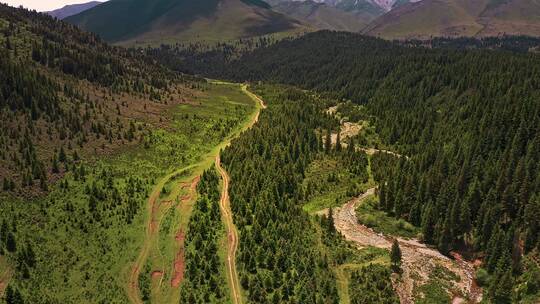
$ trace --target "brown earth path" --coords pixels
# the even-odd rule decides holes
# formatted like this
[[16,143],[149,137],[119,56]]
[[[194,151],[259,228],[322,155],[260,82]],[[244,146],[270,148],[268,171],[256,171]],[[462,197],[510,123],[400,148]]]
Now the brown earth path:
[[[171,286],[174,288],[178,288],[182,282],[184,277],[185,263],[185,248],[184,246],[185,234],[181,227],[174,238],[178,242],[179,249],[176,255],[173,266],[173,273],[171,281]],[[197,192],[197,186],[200,180],[200,175],[193,180],[189,186],[189,194],[181,198],[179,204],[185,203],[195,199]]]
[[[180,174],[189,170],[205,166],[207,157],[203,157],[201,162],[177,170],[163,177],[154,188],[148,200],[147,207],[148,221],[145,235],[142,247],[136,260],[131,267],[129,274],[128,282],[126,289],[128,297],[131,303],[136,304],[143,304],[141,297],[138,281],[141,271],[145,264],[149,256],[152,247],[156,244],[158,237],[161,218],[159,218],[161,206],[159,200],[162,189],[171,179]],[[256,112],[253,116],[241,129],[236,135],[237,136],[243,131],[249,129],[258,121],[261,109],[265,109],[266,106],[263,100],[248,90],[248,84],[243,84],[240,89],[253,100],[257,103]],[[180,260],[178,260],[179,254],[176,258],[174,267],[174,273],[172,285],[180,284],[183,278],[183,251]],[[232,282],[231,288],[236,291],[237,297],[234,303],[241,303],[241,296],[235,264],[233,264],[233,268],[228,267],[233,276],[236,281],[236,285]],[[214,153],[219,159],[219,151],[230,144],[231,140],[236,136],[232,136],[217,146],[208,156]],[[233,248],[232,254],[228,259],[234,263],[237,244]],[[224,84],[233,85],[231,83],[211,81],[215,84]],[[180,243],[184,240],[181,235],[176,241]],[[231,248],[230,239],[228,237],[228,247]],[[234,242],[237,242],[237,235]],[[180,270],[182,274],[177,274]],[[233,224],[234,231],[236,231]]]
[[196,165],[192,165],[178,170],[163,177],[154,188],[148,200],[147,208],[148,218],[148,224],[147,224],[145,236],[142,247],[136,260],[132,266],[129,275],[129,279],[127,289],[127,294],[131,303],[138,304],[143,304],[141,298],[138,280],[141,271],[148,258],[152,245],[157,239],[159,231],[159,224],[160,218],[158,218],[160,209],[159,198],[162,190],[166,183],[173,177],[194,167]]
[[230,203],[228,191],[229,185],[229,176],[221,164],[220,156],[216,156],[216,167],[222,178],[223,183],[220,204],[225,226],[227,231],[227,267],[228,277],[231,287],[232,302],[236,304],[242,304],[242,299],[238,275],[236,269],[236,253],[238,245],[238,232],[234,224]]
[[[232,302],[235,304],[242,304],[242,299],[241,288],[239,283],[239,279],[236,267],[236,250],[237,252],[239,238],[237,229],[234,223],[233,216],[230,205],[229,194],[228,190],[229,186],[230,178],[228,174],[221,164],[220,154],[218,154],[215,161],[216,167],[222,178],[222,190],[220,202],[220,207],[227,233],[227,265],[228,279],[231,289]],[[258,122],[260,110],[266,108],[264,101],[256,95],[252,93],[247,89],[247,85],[243,85],[242,88],[243,92],[259,104],[259,106],[257,113],[249,124],[246,129],[250,128]]]
[[[475,283],[474,276],[475,269],[472,264],[461,259],[453,260],[443,255],[435,249],[430,248],[416,240],[409,240],[397,238],[401,248],[403,261],[401,278],[394,278],[393,283],[401,303],[405,304],[414,303],[414,293],[415,285],[426,283],[432,270],[437,266],[441,266],[456,274],[461,279],[457,282],[453,283],[454,287],[458,290],[461,295],[453,295],[453,299],[454,303],[466,303],[462,296],[469,298],[471,303],[479,303],[482,299],[482,292]],[[369,228],[357,222],[356,208],[367,198],[375,194],[375,188],[371,188],[360,196],[349,201],[340,208],[337,208],[334,213],[334,221],[336,229],[348,240],[353,242],[361,248],[371,246],[379,248],[390,249],[394,238],[376,232]]]
[[5,289],[6,289],[8,285],[12,275],[12,271],[11,270],[8,266],[5,257],[1,256],[0,257],[0,298],[4,295]]

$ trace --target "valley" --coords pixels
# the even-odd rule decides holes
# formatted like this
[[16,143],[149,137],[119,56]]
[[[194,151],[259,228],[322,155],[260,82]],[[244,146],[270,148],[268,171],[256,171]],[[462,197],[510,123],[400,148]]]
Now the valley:
[[[178,301],[177,289],[182,283],[185,262],[184,258],[185,246],[184,242],[185,234],[189,233],[188,226],[190,215],[197,199],[196,190],[201,174],[215,165],[222,177],[223,187],[220,205],[227,229],[226,237],[229,242],[227,256],[227,270],[235,304],[239,302],[237,294],[239,294],[236,271],[234,262],[238,236],[233,233],[234,229],[230,213],[230,209],[227,205],[228,195],[228,178],[226,172],[220,167],[219,154],[220,150],[227,146],[233,138],[256,122],[263,102],[253,98],[245,86],[240,87],[234,84],[214,82],[211,86],[217,86],[214,94],[210,94],[201,106],[211,106],[206,110],[215,115],[215,111],[212,107],[215,97],[222,97],[224,104],[214,104],[213,106],[234,106],[238,109],[238,105],[255,109],[253,113],[247,112],[247,118],[235,117],[241,123],[233,127],[231,133],[225,135],[224,140],[214,147],[209,146],[210,152],[200,156],[198,162],[177,170],[163,178],[154,188],[148,202],[148,210],[146,236],[138,257],[131,269],[130,276],[127,288],[131,303],[143,303],[148,300],[161,303],[174,303]],[[172,264],[170,258],[176,256],[167,252],[171,246],[180,248],[173,252],[179,252]],[[251,99],[235,100],[233,96],[237,96],[241,92],[245,94]],[[152,272],[140,273],[146,265],[152,265]],[[250,100],[257,102],[257,105],[249,105]],[[138,286],[141,281],[150,286]],[[204,113],[204,109],[198,108],[197,113]],[[169,213],[177,215],[173,218],[169,218]],[[225,95],[217,95],[216,92],[225,92]],[[168,228],[162,227],[166,220]],[[147,276],[146,280],[141,280],[141,276]],[[141,287],[145,294],[141,295]],[[160,245],[159,241],[167,243]],[[220,120],[226,118],[221,115]]]
[[262,0],[112,0],[68,6],[45,14],[0,3],[0,304],[54,303],[325,304],[537,304],[540,300],[540,41],[536,36],[537,1],[387,0],[320,0],[314,1]]

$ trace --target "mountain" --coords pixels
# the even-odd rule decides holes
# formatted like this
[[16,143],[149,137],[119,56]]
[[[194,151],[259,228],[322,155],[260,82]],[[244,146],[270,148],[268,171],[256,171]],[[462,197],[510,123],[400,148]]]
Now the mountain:
[[64,19],[70,16],[71,16],[75,15],[92,8],[102,3],[103,2],[93,1],[91,2],[71,5],[67,5],[62,8],[48,12],[46,13],[48,14],[59,19]]
[[324,29],[345,31],[358,32],[367,26],[376,16],[368,13],[358,12],[350,12],[342,10],[330,5],[313,1],[284,1],[275,4],[273,7],[274,10],[283,14],[297,19],[318,29]]
[[199,1],[179,0],[158,0],[154,1],[138,0],[112,0],[65,20],[84,29],[98,34],[104,39],[109,42],[126,45],[143,45],[192,41],[219,41],[264,35],[285,32],[293,32],[306,29],[306,27],[298,21],[272,10],[268,4],[260,0],[203,0]]
[[378,18],[365,29],[363,33],[390,39],[403,39],[412,38],[427,39],[434,36],[445,37],[474,36],[478,37],[504,35],[527,35],[536,36],[540,35],[540,1],[534,0],[480,0],[476,1],[460,0],[424,0],[416,3],[407,3],[396,8]]
[[[391,10],[401,5],[411,2],[417,2],[422,0],[311,0],[317,3],[322,3],[345,10],[350,11],[359,11],[363,10],[374,11],[381,11],[386,12]],[[302,2],[306,0],[269,0],[268,3],[274,4],[286,2]]]
[[325,29],[357,32],[363,29],[374,20],[383,15],[387,12],[400,6],[412,2],[416,2],[420,0],[305,0],[268,0],[267,2],[271,4],[274,10],[302,21],[318,29]]
[[[20,162],[15,153],[13,160],[4,158],[0,163],[0,177],[5,183],[15,183],[18,191],[28,194],[41,190],[46,191],[48,181],[57,179],[62,172],[51,160],[53,147],[76,144],[79,156],[96,153],[98,146],[100,151],[110,151],[132,140],[138,132],[124,133],[114,137],[103,133],[112,121],[116,121],[114,128],[120,127],[127,131],[131,121],[142,119],[141,111],[145,103],[151,105],[160,101],[165,94],[169,95],[181,81],[181,76],[153,63],[150,59],[104,43],[93,34],[84,32],[77,28],[44,14],[13,8],[0,3],[0,28],[4,36],[0,49],[0,117],[11,117],[0,121],[0,151],[16,151],[18,146],[25,154],[25,162]],[[97,105],[105,112],[90,114],[89,109]],[[23,122],[16,132],[8,134],[2,130],[13,130],[14,126]],[[47,136],[41,135],[41,128],[47,129]],[[4,141],[5,135],[17,140]],[[11,185],[3,189],[13,190]],[[83,114],[82,108],[89,110]]]

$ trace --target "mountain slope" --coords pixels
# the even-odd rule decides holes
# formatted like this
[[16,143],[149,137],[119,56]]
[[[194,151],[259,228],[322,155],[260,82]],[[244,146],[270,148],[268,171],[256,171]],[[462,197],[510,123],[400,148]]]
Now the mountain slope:
[[530,35],[535,36],[540,34],[540,2],[536,0],[510,0],[506,1],[488,0],[469,1],[465,0],[426,0],[416,3],[408,3],[398,7],[377,19],[363,31],[367,34],[392,39],[401,39],[414,38],[427,39],[434,36],[450,37],[467,36],[489,36],[506,34],[519,35]]
[[522,34],[534,36],[540,35],[540,0],[524,0],[498,1],[491,0],[492,4],[488,6],[484,12],[478,17],[478,22],[485,27],[476,35],[483,36],[491,36],[505,34]]
[[212,41],[220,41],[283,32],[294,31],[303,27],[298,21],[273,11],[269,7],[265,2],[257,0],[204,0],[200,1],[178,0],[158,0],[154,1],[136,0],[113,0],[65,20],[79,26],[84,29],[98,34],[107,41],[119,44],[155,44],[205,40]]
[[103,2],[93,1],[91,2],[71,5],[67,5],[59,9],[48,12],[46,13],[61,20],[67,18],[67,17],[75,15],[92,8],[102,3]]
[[[93,35],[46,15],[0,5],[0,31],[4,33],[0,43],[0,118],[0,151],[16,151],[19,146],[27,150],[24,163],[20,161],[17,153],[10,159],[3,157],[0,161],[0,179],[7,185],[3,189],[29,195],[33,192],[46,191],[48,182],[57,179],[63,173],[51,159],[59,146],[77,145],[78,155],[95,154],[99,151],[111,151],[131,140],[139,132],[134,131],[115,136],[105,130],[119,128],[125,130],[138,119],[143,118],[140,112],[145,104],[160,103],[164,94],[170,94],[181,81],[180,77],[146,58],[131,54],[124,49],[108,46]],[[90,113],[89,108],[100,107],[99,113]],[[48,136],[41,135],[41,128],[46,129]],[[17,125],[20,131],[10,133]],[[88,109],[85,114],[80,108]]]
[[297,19],[318,29],[324,29],[357,32],[366,27],[369,22],[377,17],[368,13],[354,12],[348,12],[329,5],[312,1],[292,1],[290,2],[282,2],[273,6],[273,9],[286,15]]
[[[381,11],[386,12],[391,10],[396,7],[406,3],[413,2],[417,2],[422,0],[312,0],[317,3],[322,3],[348,11]],[[266,2],[274,4],[282,3],[287,2],[302,2],[305,0],[270,0]]]

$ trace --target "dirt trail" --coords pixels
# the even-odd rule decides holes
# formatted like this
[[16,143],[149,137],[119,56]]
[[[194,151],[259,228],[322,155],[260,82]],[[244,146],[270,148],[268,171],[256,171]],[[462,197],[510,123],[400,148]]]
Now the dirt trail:
[[[182,282],[184,278],[185,262],[185,248],[184,246],[185,234],[181,227],[175,237],[176,242],[178,243],[179,249],[176,255],[173,266],[173,273],[171,281],[171,286],[175,288],[179,287]],[[189,187],[189,194],[180,198],[180,204],[188,202],[196,198],[197,192],[197,186],[200,181],[200,176],[198,176],[189,184],[183,186],[184,188]]]
[[[157,239],[159,224],[160,220],[159,215],[159,209],[163,206],[159,201],[160,194],[165,184],[172,178],[183,172],[193,168],[193,166],[189,166],[178,170],[162,178],[154,188],[148,200],[147,208],[148,216],[148,221],[144,241],[138,257],[132,266],[129,275],[129,279],[127,289],[127,294],[131,303],[138,304],[143,304],[141,298],[138,280],[140,273],[146,262],[153,244]],[[172,205],[171,202],[164,202],[162,203]]]
[[8,285],[11,278],[12,272],[10,268],[8,267],[6,259],[4,256],[0,256],[0,297],[3,296],[4,292]]
[[223,216],[227,233],[227,264],[228,278],[231,284],[231,292],[233,303],[238,304],[242,303],[242,299],[240,286],[238,276],[236,269],[236,253],[238,245],[238,233],[233,221],[232,212],[230,207],[230,203],[228,191],[229,185],[229,177],[227,173],[221,165],[222,164],[219,155],[216,159],[216,166],[222,178],[223,185],[220,202],[220,206]]
[[[357,150],[364,151],[365,153],[369,155],[373,155],[377,153],[383,153],[392,155],[398,158],[400,158],[404,156],[402,155],[392,151],[386,150],[381,150],[373,148],[357,148]],[[404,157],[407,159],[409,159],[408,155]]]
[[[220,207],[223,216],[224,222],[227,232],[227,265],[228,279],[230,283],[232,300],[234,304],[241,304],[242,300],[241,287],[240,288],[239,278],[236,267],[236,253],[238,246],[239,239],[238,232],[234,224],[232,211],[231,210],[229,196],[229,186],[230,178],[228,174],[221,164],[220,155],[217,155],[215,162],[216,167],[220,174],[223,182],[220,203]],[[256,95],[252,93],[247,89],[247,85],[242,85],[242,91],[252,99],[260,104],[260,108],[247,127],[247,129],[251,128],[254,124],[258,122],[260,113],[260,109],[266,109],[266,106],[263,100]]]
[[[400,278],[394,278],[393,283],[400,299],[400,302],[404,304],[414,303],[414,291],[415,287],[425,284],[429,279],[429,275],[436,267],[441,266],[454,273],[460,278],[459,282],[453,282],[453,289],[457,290],[457,295],[454,295],[454,301],[463,301],[462,296],[469,298],[472,303],[479,303],[482,298],[482,292],[476,285],[474,279],[474,268],[472,264],[460,259],[456,260],[452,260],[437,251],[415,240],[398,239],[402,252],[402,257],[403,263],[402,268],[403,272]],[[340,208],[337,208],[334,213],[334,220],[336,228],[346,239],[355,243],[360,247],[365,247],[370,246],[387,249],[391,248],[393,240],[392,238],[376,232],[369,228],[358,223],[356,212],[356,207],[368,197],[374,195],[376,188],[372,188],[360,196],[348,202]]]
[[7,287],[6,286],[7,284],[2,280],[0,280],[0,295],[1,297],[4,293],[4,291]]
[[[128,283],[126,287],[128,297],[131,303],[136,304],[143,304],[138,283],[139,277],[152,249],[157,243],[159,239],[159,229],[162,218],[161,214],[163,210],[173,206],[173,202],[159,200],[161,192],[166,183],[177,175],[192,169],[201,167],[202,162],[177,170],[162,178],[154,188],[148,200],[147,207],[148,219],[145,236],[142,247],[136,260],[132,265],[129,274]],[[183,240],[184,242],[184,232],[180,231],[176,236],[176,240],[180,245],[180,249],[176,256],[173,268],[173,273],[171,283],[172,287],[179,287],[183,279],[185,266]],[[229,263],[234,263],[229,266],[229,271],[234,278],[232,282],[234,291],[236,290],[237,298],[234,299],[235,303],[241,303],[241,296],[235,264],[235,258],[238,236],[228,237],[229,248],[235,248],[230,252]],[[257,103],[257,111],[251,120],[245,124],[242,130],[250,129],[259,119],[260,110],[267,108],[263,100],[248,90],[248,84],[243,84],[240,89],[253,100]],[[198,177],[191,183],[190,194],[179,198],[181,203],[185,203],[191,200],[195,196],[196,186],[200,177]],[[215,150],[217,155],[216,164],[220,168],[226,173],[220,166],[219,157],[219,147],[225,147],[230,144],[232,138],[228,138],[227,140],[219,144]],[[230,218],[234,233],[236,233],[232,219],[232,214],[228,205],[228,176],[222,180],[227,180],[226,194],[227,200],[227,206]],[[157,273],[162,270],[155,270],[155,277],[158,277]],[[214,82],[217,84],[230,84],[228,83]],[[213,158],[212,153],[209,156]],[[161,280],[163,279],[163,275],[161,275]],[[242,132],[238,132],[237,136]]]
[[[342,147],[347,148],[348,146],[348,139],[355,136],[359,134],[363,127],[359,123],[345,122],[341,125],[340,132],[340,142]],[[392,151],[373,148],[356,147],[356,151],[362,151],[369,155],[373,155],[377,153],[383,153],[392,155],[399,158],[403,157],[403,155]],[[331,141],[332,145],[336,145],[337,141],[337,133],[331,133]],[[406,160],[410,157],[405,156]]]
[[[267,107],[264,101],[259,97],[248,90],[248,86],[246,85],[242,85],[242,91],[252,99],[257,102],[258,102],[260,106],[262,109],[266,109]],[[258,111],[256,116],[249,127],[250,128],[257,122],[259,117],[260,111]]]
[[179,287],[184,277],[185,262],[184,249],[184,244],[185,236],[184,232],[180,230],[175,238],[178,243],[180,248],[176,256],[173,269],[174,271],[171,282],[171,286],[175,288]]

